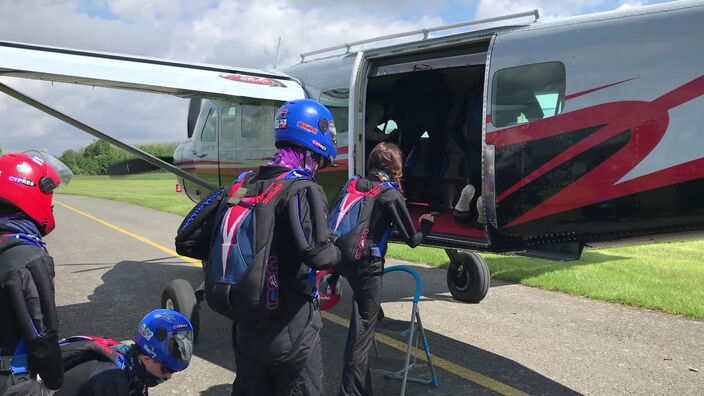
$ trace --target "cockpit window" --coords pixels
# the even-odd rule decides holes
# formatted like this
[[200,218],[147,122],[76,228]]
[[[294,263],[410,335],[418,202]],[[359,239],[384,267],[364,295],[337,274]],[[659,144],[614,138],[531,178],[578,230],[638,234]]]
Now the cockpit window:
[[546,62],[503,69],[496,72],[493,77],[491,111],[493,125],[497,127],[504,127],[516,125],[558,115],[564,110],[566,75],[564,64],[560,62]]
[[349,88],[339,88],[336,89],[325,91],[320,94],[319,102],[327,107],[332,112],[338,134],[347,132],[348,124]]

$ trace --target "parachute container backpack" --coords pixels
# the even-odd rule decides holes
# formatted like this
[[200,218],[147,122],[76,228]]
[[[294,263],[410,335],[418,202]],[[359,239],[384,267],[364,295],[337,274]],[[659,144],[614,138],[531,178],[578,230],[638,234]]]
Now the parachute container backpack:
[[282,190],[297,180],[309,180],[313,177],[302,169],[293,169],[277,177],[262,193],[255,196],[244,187],[254,172],[242,173],[229,191],[226,200],[226,208],[213,237],[209,256],[205,263],[206,282],[205,293],[209,306],[219,313],[232,319],[239,320],[244,319],[257,320],[269,317],[278,311],[278,259],[270,254],[275,221],[276,206],[283,195]]
[[368,242],[372,212],[377,198],[387,188],[399,189],[394,182],[384,182],[365,192],[358,191],[357,186],[358,176],[354,176],[346,185],[345,192],[335,203],[328,218],[328,225],[333,239],[341,252],[342,261],[338,268],[340,273],[344,276],[355,270],[362,260],[371,256],[382,257],[385,252],[387,240],[391,230],[391,226],[387,229],[379,246],[373,246]]

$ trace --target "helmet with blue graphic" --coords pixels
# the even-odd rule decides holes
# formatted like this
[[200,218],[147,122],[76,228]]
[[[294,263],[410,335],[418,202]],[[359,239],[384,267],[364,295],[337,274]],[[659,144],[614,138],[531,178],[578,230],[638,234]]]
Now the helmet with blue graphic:
[[173,372],[181,371],[188,367],[193,351],[193,326],[185,316],[178,312],[166,309],[157,309],[147,314],[142,320],[137,330],[136,343],[144,354]]
[[288,101],[282,105],[276,115],[274,124],[275,140],[276,147],[291,145],[302,147],[323,157],[326,161],[326,165],[332,164],[337,154],[336,147],[336,130],[332,113],[323,105],[313,100],[307,99]]

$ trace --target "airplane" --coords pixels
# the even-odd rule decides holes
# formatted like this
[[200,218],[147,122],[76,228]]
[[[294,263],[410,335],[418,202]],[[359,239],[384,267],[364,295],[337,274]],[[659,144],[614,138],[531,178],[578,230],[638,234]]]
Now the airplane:
[[[0,41],[0,75],[169,94],[191,99],[187,122],[187,141],[176,149],[172,166],[0,83],[1,91],[125,150],[176,175],[187,195],[196,202],[218,186],[229,185],[240,172],[265,164],[273,153],[272,121],[277,108],[286,101],[305,97],[320,101],[332,110],[338,130],[338,157],[335,165],[315,176],[330,197],[352,174],[365,174],[365,156],[380,140],[398,143],[407,157],[403,183],[413,217],[432,211],[436,213],[436,224],[424,245],[445,249],[451,261],[446,274],[448,287],[455,300],[477,303],[487,295],[490,278],[487,264],[476,252],[508,253],[555,260],[578,260],[584,247],[701,237],[704,226],[704,73],[704,51],[699,24],[704,18],[704,1],[684,1],[541,22],[538,10],[373,38],[302,54],[300,63],[272,71],[186,63],[157,59]],[[457,33],[458,29],[492,23],[484,29]],[[529,23],[515,23],[516,19],[533,18]]]

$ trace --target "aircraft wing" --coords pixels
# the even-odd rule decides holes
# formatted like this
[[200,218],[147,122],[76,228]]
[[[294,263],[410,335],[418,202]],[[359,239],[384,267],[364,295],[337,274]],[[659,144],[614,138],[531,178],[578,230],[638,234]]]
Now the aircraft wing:
[[12,42],[0,41],[0,75],[33,79],[169,94],[184,97],[198,96],[216,99],[224,99],[234,97],[246,97],[282,101],[304,98],[305,94],[300,84],[290,77],[283,74],[253,69],[235,69],[223,66],[184,63],[151,58],[70,49]]

